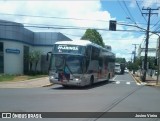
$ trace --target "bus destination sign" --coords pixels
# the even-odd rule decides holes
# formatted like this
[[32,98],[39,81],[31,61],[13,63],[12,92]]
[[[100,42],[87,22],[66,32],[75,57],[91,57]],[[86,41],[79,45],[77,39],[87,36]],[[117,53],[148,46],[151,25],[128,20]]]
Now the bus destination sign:
[[78,51],[78,46],[66,45],[58,45],[57,49],[58,47],[58,50],[73,50]]

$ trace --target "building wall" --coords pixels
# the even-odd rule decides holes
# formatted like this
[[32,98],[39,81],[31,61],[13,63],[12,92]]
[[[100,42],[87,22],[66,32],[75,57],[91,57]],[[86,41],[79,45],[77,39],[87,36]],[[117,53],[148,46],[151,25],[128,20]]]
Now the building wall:
[[[4,52],[3,50],[4,54],[4,73],[11,74],[23,74],[23,54],[24,56],[23,49],[24,45],[25,44],[16,42],[8,41],[4,41],[2,40],[4,47]],[[17,50],[21,53],[17,53],[7,52],[7,49],[13,50]]]
[[[3,46],[4,50],[3,49],[4,67],[4,73],[7,74],[24,74],[24,69],[27,67],[24,67],[25,62],[24,57],[25,53],[24,52],[24,46],[25,46],[29,47],[29,51],[36,50],[41,51],[42,54],[38,64],[37,69],[39,71],[47,71],[48,69],[49,61],[46,61],[45,57],[46,59],[47,52],[52,51],[52,47],[53,45],[56,41],[71,40],[71,39],[62,34],[58,32],[33,32],[25,28],[24,27],[22,24],[8,21],[0,20],[0,42],[3,42]],[[34,70],[35,65],[32,66],[33,70]],[[6,50],[9,50],[9,52],[7,51],[6,53]],[[19,53],[16,52],[18,51]]]

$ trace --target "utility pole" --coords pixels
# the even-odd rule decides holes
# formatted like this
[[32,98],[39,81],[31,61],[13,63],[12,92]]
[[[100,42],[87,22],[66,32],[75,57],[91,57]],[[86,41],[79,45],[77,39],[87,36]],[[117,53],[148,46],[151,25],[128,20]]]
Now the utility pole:
[[146,10],[149,12],[147,13],[142,13],[142,16],[144,14],[148,15],[148,22],[146,34],[146,44],[145,51],[144,64],[144,68],[142,80],[144,83],[146,80],[147,66],[147,62],[148,52],[148,48],[149,38],[150,24],[150,19],[151,15],[156,14],[158,15],[158,13],[152,13],[153,10],[157,10],[159,9],[154,9],[148,8],[146,9],[142,8],[142,10]]
[[[133,63],[135,64],[136,60],[136,45],[140,45],[138,44],[131,44],[135,46],[134,55],[134,59]],[[135,69],[133,69],[133,74],[135,74]]]

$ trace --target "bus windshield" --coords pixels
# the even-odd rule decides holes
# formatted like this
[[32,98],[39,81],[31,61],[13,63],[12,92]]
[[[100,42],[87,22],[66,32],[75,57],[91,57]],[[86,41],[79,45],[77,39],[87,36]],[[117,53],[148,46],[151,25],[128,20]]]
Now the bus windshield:
[[51,65],[50,69],[53,70],[58,71],[56,72],[62,71],[66,71],[67,69],[67,73],[76,74],[81,74],[82,72],[82,65],[83,57],[81,56],[75,55],[71,55],[55,54],[56,55],[53,54],[51,58]]
[[83,60],[81,56],[71,56],[71,55],[67,57],[66,60],[66,65],[69,69],[71,72],[72,73],[76,73],[81,74],[82,72],[82,60]]
[[85,47],[84,46],[74,45],[69,45],[65,44],[67,45],[61,44],[55,44],[54,47],[54,53],[68,53],[72,54],[70,53],[75,54],[84,54],[85,52]]

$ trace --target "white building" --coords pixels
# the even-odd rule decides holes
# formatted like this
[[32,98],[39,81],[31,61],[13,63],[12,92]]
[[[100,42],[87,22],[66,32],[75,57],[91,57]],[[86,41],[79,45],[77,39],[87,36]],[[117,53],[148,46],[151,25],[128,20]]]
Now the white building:
[[[154,48],[148,48],[148,57],[156,57],[156,53],[157,51],[156,47]],[[143,48],[139,47],[138,52],[138,57],[144,57],[145,55],[145,48]]]
[[23,74],[29,71],[29,64],[28,60],[25,59],[24,55],[28,55],[31,50],[36,50],[41,51],[42,55],[40,60],[38,64],[38,68],[36,68],[40,71],[47,71],[48,69],[48,61],[45,60],[45,55],[46,57],[47,52],[51,51],[53,45],[56,41],[71,40],[71,39],[62,34],[58,32],[33,32],[25,28],[24,27],[22,24],[8,21],[0,20],[0,73],[11,74]]

